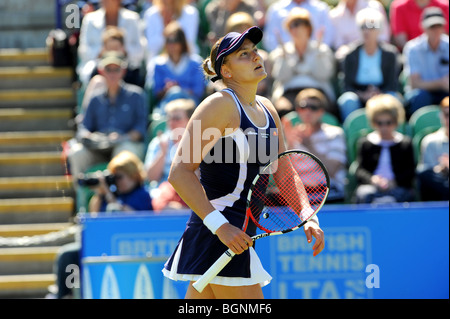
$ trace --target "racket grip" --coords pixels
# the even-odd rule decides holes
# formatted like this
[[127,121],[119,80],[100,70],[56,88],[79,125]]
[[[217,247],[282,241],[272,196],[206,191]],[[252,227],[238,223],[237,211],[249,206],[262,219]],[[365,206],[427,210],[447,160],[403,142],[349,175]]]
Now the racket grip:
[[230,249],[228,249],[228,250],[224,252],[220,258],[216,260],[216,261],[192,286],[195,288],[200,294],[203,290],[218,273],[229,263],[234,256],[236,254]]

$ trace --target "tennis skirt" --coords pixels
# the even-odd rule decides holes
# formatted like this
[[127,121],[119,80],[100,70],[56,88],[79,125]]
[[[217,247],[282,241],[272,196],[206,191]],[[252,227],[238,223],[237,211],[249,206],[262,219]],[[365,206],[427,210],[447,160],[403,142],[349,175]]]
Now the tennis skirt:
[[[218,236],[212,234],[204,225],[201,219],[194,212],[188,222],[184,233],[173,253],[166,263],[162,271],[165,276],[173,280],[191,281],[195,281],[201,277],[209,268],[228,248],[219,240]],[[254,248],[250,247],[241,254],[235,255],[225,267],[210,283],[227,286],[246,286],[258,284],[264,286],[271,282],[272,278],[264,268]]]
[[[219,285],[230,286],[248,286],[258,284],[262,287],[270,283],[272,278],[263,267],[253,247],[249,247],[250,263],[250,277],[246,278],[242,277],[233,277],[217,276],[212,279],[210,283]],[[183,281],[197,281],[202,275],[188,274],[177,273],[178,264],[182,248],[182,241],[181,244],[176,251],[174,259],[170,270],[163,268],[163,272],[164,276],[176,281],[180,280]]]

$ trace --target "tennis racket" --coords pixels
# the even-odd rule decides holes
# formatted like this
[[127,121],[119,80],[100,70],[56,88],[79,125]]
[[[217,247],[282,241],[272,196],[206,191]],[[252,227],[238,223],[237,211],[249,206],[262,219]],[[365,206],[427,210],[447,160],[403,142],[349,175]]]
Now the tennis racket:
[[[296,150],[290,150],[279,155],[277,159],[273,160],[263,167],[255,178],[248,194],[247,201],[246,217],[242,228],[245,232],[250,218],[263,232],[252,237],[253,241],[264,237],[284,234],[300,228],[315,216],[324,204],[328,194],[330,185],[328,173],[325,167],[317,157],[307,152]],[[210,282],[231,260],[236,253],[229,249],[192,285],[200,294]]]

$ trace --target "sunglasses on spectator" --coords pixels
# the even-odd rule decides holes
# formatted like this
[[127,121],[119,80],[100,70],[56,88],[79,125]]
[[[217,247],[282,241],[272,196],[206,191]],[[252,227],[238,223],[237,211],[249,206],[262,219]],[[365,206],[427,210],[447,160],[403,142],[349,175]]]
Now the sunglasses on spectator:
[[390,126],[394,124],[394,121],[390,120],[386,120],[388,121],[374,121],[375,124],[380,127],[386,126]]
[[122,68],[120,67],[114,67],[106,66],[104,69],[105,72],[110,73],[118,73],[122,71]]
[[310,103],[303,103],[301,101],[299,105],[297,105],[297,109],[304,110],[308,109],[314,112],[318,111],[322,108],[319,105]]
[[289,29],[291,30],[298,27],[302,25],[307,25],[307,24],[304,20],[298,19],[293,21],[289,24]]
[[180,38],[178,37],[170,37],[166,39],[166,43],[171,44],[180,43],[182,42]]

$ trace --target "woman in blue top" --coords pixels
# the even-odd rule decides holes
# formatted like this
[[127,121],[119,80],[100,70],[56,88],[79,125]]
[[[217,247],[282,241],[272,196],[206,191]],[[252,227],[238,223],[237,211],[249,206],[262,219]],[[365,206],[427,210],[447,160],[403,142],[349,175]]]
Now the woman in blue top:
[[[263,298],[261,287],[272,279],[264,269],[252,246],[251,236],[257,231],[255,225],[250,224],[245,233],[241,229],[245,216],[246,198],[251,182],[259,171],[260,167],[286,149],[280,120],[274,107],[270,101],[256,94],[258,83],[267,76],[262,59],[257,50],[256,45],[262,39],[262,31],[255,26],[241,33],[229,33],[214,45],[209,58],[204,61],[203,67],[207,75],[213,76],[212,81],[221,80],[226,88],[207,97],[196,109],[180,142],[169,176],[169,181],[181,197],[193,211],[189,220],[185,231],[177,247],[163,269],[164,275],[175,280],[189,280],[191,283],[186,294],[186,298]],[[237,255],[211,282],[200,294],[192,286],[192,282],[198,279],[216,260],[227,248],[231,248]],[[323,233],[316,222],[310,222],[304,227],[309,242],[315,237],[316,241],[313,247],[314,255],[318,254],[324,247]]]
[[201,57],[190,52],[185,34],[179,23],[175,21],[168,24],[164,30],[165,42],[164,52],[150,60],[147,70],[147,85],[152,91],[157,101],[159,110],[163,112],[166,103],[176,98],[181,98],[192,99],[198,104],[205,95],[206,82],[201,69],[202,61]]

